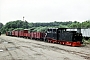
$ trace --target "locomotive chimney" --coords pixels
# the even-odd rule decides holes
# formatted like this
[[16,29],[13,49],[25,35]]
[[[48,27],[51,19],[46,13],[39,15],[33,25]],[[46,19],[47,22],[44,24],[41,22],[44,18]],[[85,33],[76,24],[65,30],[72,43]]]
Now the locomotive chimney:
[[77,28],[77,32],[80,33],[81,33],[81,28]]

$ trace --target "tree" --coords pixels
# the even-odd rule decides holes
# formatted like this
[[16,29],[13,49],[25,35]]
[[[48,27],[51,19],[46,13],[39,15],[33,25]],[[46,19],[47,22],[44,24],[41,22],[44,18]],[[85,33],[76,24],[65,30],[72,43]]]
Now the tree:
[[60,28],[68,28],[68,26],[60,24],[59,27]]
[[90,28],[90,20],[82,22],[81,27],[84,28]]
[[25,23],[24,27],[25,26],[24,28],[28,29],[29,27],[28,23],[25,19],[24,25]]
[[80,23],[76,21],[72,22],[74,23],[68,25],[70,29],[71,28],[81,28],[81,23]]
[[0,29],[4,26],[2,25],[4,24],[0,23]]

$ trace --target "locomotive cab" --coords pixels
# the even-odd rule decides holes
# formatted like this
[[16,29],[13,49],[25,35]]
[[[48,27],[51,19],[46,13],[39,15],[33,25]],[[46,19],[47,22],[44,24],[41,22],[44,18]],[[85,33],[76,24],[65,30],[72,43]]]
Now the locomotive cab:
[[49,28],[47,31],[47,38],[54,39],[58,40],[57,39],[57,28]]

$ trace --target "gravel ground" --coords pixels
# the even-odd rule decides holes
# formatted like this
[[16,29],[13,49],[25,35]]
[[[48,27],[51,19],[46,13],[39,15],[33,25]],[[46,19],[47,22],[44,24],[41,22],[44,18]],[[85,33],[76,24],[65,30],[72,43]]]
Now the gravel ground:
[[54,44],[45,42],[32,40],[23,38],[13,37],[3,35],[1,36],[0,37],[0,60],[90,60],[90,46],[89,44],[85,46],[80,47],[76,47],[66,46],[58,44]]

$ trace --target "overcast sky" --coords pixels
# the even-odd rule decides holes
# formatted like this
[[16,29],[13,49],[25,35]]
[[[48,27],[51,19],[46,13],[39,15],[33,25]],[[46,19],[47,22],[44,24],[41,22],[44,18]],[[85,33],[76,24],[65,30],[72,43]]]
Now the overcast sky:
[[23,20],[23,16],[25,17],[25,21],[26,20],[29,22],[46,22],[61,21],[76,21],[74,20],[81,22],[87,20],[89,20],[90,18],[90,0],[0,0],[0,22],[4,23],[5,24],[6,22],[18,20]]

